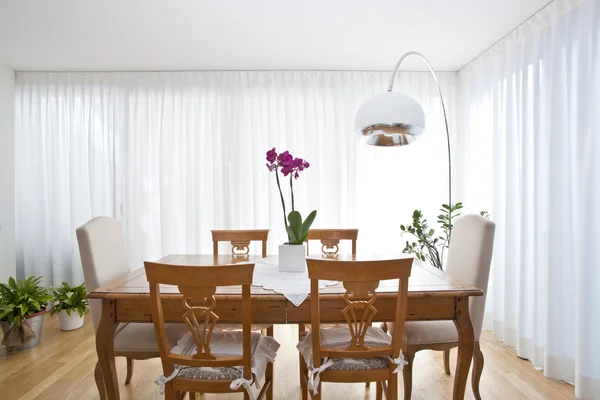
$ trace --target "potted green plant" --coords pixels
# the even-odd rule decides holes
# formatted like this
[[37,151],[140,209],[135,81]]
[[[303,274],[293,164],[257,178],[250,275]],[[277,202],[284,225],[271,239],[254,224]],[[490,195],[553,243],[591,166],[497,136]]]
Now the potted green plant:
[[[295,158],[286,150],[278,155],[274,147],[266,153],[267,167],[270,171],[275,173],[277,185],[279,192],[283,210],[284,224],[288,238],[287,242],[279,246],[279,270],[282,272],[303,272],[306,268],[306,255],[304,243],[308,235],[308,231],[316,216],[317,211],[313,210],[303,222],[300,212],[295,210],[293,183],[295,179],[299,178],[301,172],[310,167],[310,164],[305,160],[301,158]],[[291,212],[287,215],[286,206],[280,182],[279,173],[280,171],[284,177],[289,177],[289,182],[291,202]]]
[[[441,225],[442,235],[436,236],[434,228],[430,228],[428,222],[424,217],[422,211],[418,210],[414,210],[412,217],[412,221],[410,225],[399,225],[402,233],[408,233],[414,237],[416,241],[406,241],[403,253],[412,254],[422,261],[427,263],[443,271],[444,253],[449,246],[454,219],[461,215],[460,211],[463,207],[463,203],[459,202],[453,205],[443,204],[437,222]],[[480,215],[489,219],[489,213],[481,210]]]
[[60,329],[64,331],[74,330],[80,328],[84,322],[84,317],[88,310],[89,304],[86,289],[84,283],[78,286],[72,286],[63,281],[62,285],[53,289],[53,299],[55,303],[51,311],[51,315],[59,314],[59,319]]
[[8,284],[0,283],[0,324],[4,333],[2,343],[8,351],[12,351],[34,347],[40,343],[44,316],[47,308],[47,304],[52,298],[47,288],[40,285],[42,277],[29,277],[24,280],[17,281],[10,276]]

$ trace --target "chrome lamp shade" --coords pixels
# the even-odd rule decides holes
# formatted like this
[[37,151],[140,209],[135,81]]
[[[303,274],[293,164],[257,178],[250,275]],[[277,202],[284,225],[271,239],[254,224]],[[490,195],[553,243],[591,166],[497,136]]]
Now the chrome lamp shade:
[[365,137],[365,144],[376,146],[400,146],[407,145],[415,141],[423,132],[425,128],[425,115],[422,106],[413,98],[402,93],[389,91],[375,95],[362,104],[356,115],[355,125],[360,134]]
[[425,128],[425,114],[423,108],[415,99],[402,93],[392,91],[395,77],[400,66],[406,58],[413,55],[421,58],[427,66],[437,87],[442,108],[447,142],[448,156],[448,205],[452,205],[452,172],[450,136],[446,108],[437,76],[432,65],[424,55],[415,51],[409,51],[400,57],[391,73],[387,92],[378,94],[370,98],[358,109],[355,120],[355,127],[365,139],[365,144],[384,147],[394,147],[408,145],[415,141],[423,132]]

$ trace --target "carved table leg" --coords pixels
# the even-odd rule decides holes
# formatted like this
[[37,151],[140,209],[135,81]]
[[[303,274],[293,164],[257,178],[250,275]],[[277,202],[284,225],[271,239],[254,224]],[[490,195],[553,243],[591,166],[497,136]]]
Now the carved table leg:
[[474,344],[474,333],[472,323],[469,314],[469,297],[461,297],[456,299],[456,316],[455,323],[458,333],[458,351],[453,394],[453,399],[457,400],[464,399],[467,379],[473,354]]
[[102,375],[101,367],[99,362],[97,362],[96,365],[94,375],[95,373],[95,379],[96,383],[99,393],[100,400],[106,400],[106,392]]
[[117,372],[116,372],[114,350],[114,337],[116,328],[118,324],[116,323],[115,304],[114,300],[108,300],[104,299],[102,302],[102,316],[98,328],[96,336],[96,345],[98,360],[101,370],[107,397],[110,400],[120,400]]
[[484,357],[482,352],[480,348],[479,341],[475,341],[473,360],[472,381],[472,388],[474,396],[476,400],[481,400],[481,397],[479,387],[480,380],[484,365]]

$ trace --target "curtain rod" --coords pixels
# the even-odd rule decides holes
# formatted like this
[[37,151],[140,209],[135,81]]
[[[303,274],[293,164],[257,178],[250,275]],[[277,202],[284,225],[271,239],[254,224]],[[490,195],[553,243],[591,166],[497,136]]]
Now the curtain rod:
[[552,4],[556,0],[551,0],[551,1],[527,18],[520,24],[495,42],[480,53],[474,58],[462,67],[455,72],[461,72],[461,71],[494,47],[499,43],[505,39],[518,29],[544,10]]
[[[63,71],[25,70],[15,70],[15,73],[36,73],[59,74],[63,74],[67,73],[72,74],[85,74],[98,73],[111,74],[134,73],[167,73],[220,72],[350,72],[362,72],[385,73],[390,73],[390,70],[339,70],[317,69],[233,69],[200,69],[196,70],[127,70],[93,71],[88,70],[84,71]],[[418,72],[429,73],[429,70],[401,70],[398,72]],[[459,70],[436,70],[436,72],[451,73],[457,73]]]

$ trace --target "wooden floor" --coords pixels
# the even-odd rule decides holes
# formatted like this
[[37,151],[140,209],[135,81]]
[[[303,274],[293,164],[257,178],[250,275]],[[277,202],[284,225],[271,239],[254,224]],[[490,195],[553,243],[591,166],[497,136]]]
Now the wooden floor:
[[[0,349],[0,399],[36,399],[41,400],[94,399],[98,398],[93,372],[96,361],[94,338],[91,318],[87,317],[83,328],[70,332],[60,332],[57,318],[47,315],[40,346],[11,355]],[[490,332],[485,332],[482,341],[482,349],[485,356],[485,366],[481,382],[481,394],[484,399],[575,399],[573,386],[545,378],[541,372],[534,369],[529,362],[518,358],[513,352],[491,338]],[[442,352],[424,352],[417,353],[414,366],[413,399],[451,399],[453,376],[446,376],[443,371]],[[282,345],[275,364],[275,399],[299,399],[300,395],[297,371],[298,359],[296,348],[296,326],[275,326],[275,336]],[[122,399],[160,399],[158,388],[152,381],[162,372],[159,360],[136,361],[133,380],[130,385],[124,386],[125,368],[124,359],[118,358],[117,365]],[[374,384],[369,391],[363,384],[323,384],[324,399],[375,399]],[[242,394],[226,395],[206,395],[205,399],[242,399]],[[473,398],[469,380],[466,398]],[[454,366],[456,354],[453,350],[451,362]]]

